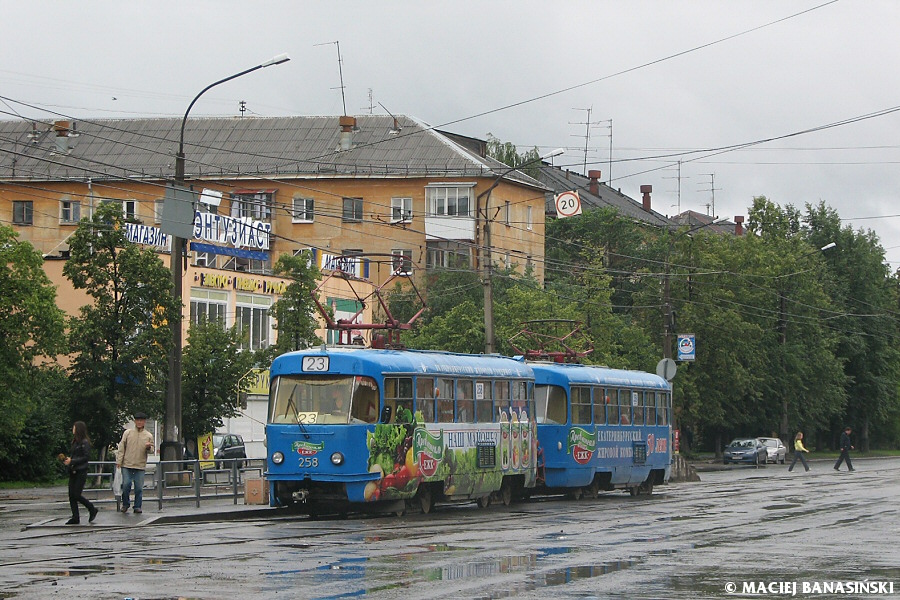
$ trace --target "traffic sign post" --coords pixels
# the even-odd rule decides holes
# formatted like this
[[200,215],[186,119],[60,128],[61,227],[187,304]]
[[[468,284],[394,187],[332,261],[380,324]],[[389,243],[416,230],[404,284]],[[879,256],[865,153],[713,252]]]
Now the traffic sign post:
[[555,202],[558,218],[565,218],[580,215],[582,212],[580,197],[577,191],[565,191],[555,196]]

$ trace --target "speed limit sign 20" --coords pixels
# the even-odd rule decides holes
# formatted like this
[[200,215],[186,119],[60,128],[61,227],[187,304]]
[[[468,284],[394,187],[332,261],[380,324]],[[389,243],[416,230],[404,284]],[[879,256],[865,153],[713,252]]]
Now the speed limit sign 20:
[[558,218],[564,218],[579,215],[582,213],[580,198],[577,191],[567,191],[556,195],[555,200],[556,207]]

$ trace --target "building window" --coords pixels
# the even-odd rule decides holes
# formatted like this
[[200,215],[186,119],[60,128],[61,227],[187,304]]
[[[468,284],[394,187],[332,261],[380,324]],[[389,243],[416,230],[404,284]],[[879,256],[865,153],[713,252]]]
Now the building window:
[[60,219],[61,223],[77,223],[80,219],[80,202],[68,200],[62,200],[60,203]]
[[408,276],[412,274],[412,250],[404,249],[394,249],[391,251],[392,257],[392,269],[394,274]]
[[455,242],[427,242],[426,267],[430,269],[437,268],[470,268],[470,252],[469,247]]
[[426,187],[426,203],[429,216],[449,216],[470,217],[470,201],[471,187],[434,186],[436,187]]
[[123,217],[126,221],[132,221],[136,220],[137,200],[104,200],[101,204],[110,204],[110,203],[118,205],[121,209]]
[[161,199],[154,202],[154,223],[158,224],[162,223],[164,200]]
[[271,331],[269,310],[271,302],[269,297],[246,294],[236,294],[236,319],[235,324],[242,333],[242,349],[258,350],[268,347],[270,343],[270,331]]
[[345,197],[343,200],[343,204],[342,221],[347,222],[361,222],[363,218],[363,198],[349,198]]
[[391,222],[396,223],[400,222],[405,223],[410,223],[412,220],[412,198],[391,198]]
[[13,201],[13,224],[20,225],[33,225],[33,201]]
[[191,289],[190,319],[192,323],[198,323],[202,321],[212,322],[213,321],[219,322],[224,328],[227,324],[226,318],[228,298],[228,293],[224,292],[202,289]]
[[293,199],[293,203],[292,222],[314,222],[314,198],[309,198],[298,197]]
[[269,268],[267,260],[258,260],[241,257],[228,257],[223,267],[224,270],[228,270],[240,272],[258,273],[263,274],[267,273]]
[[526,206],[526,229],[529,231],[533,229],[532,206]]
[[194,258],[193,265],[200,267],[216,268],[217,264],[217,255],[206,252],[199,252],[193,251]]
[[268,222],[271,218],[271,210],[274,193],[266,191],[267,192],[245,193],[234,193],[232,196],[232,203],[231,216],[238,218],[250,218],[254,220]]
[[314,198],[296,197],[293,198],[292,215],[292,222],[297,223],[310,222],[314,221]]

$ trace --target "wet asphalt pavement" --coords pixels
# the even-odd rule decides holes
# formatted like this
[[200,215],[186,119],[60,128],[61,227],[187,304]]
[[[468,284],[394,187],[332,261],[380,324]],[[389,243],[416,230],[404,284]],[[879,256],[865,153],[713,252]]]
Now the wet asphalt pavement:
[[[856,473],[834,472],[831,462],[813,461],[812,471],[788,473],[785,466],[737,467],[699,473],[703,481],[657,487],[650,498],[610,492],[595,500],[537,499],[508,507],[438,506],[432,515],[353,516],[345,520],[313,520],[284,511],[217,500],[164,506],[162,512],[145,500],[143,515],[119,514],[107,503],[94,523],[67,527],[68,509],[64,489],[0,491],[0,598],[85,598],[112,599],[347,598],[692,598],[749,597],[765,584],[765,597],[790,597],[792,583],[799,598],[900,598],[900,524],[896,499],[900,493],[900,459],[855,459]],[[839,593],[817,593],[840,585]],[[870,586],[861,594],[860,582]]]

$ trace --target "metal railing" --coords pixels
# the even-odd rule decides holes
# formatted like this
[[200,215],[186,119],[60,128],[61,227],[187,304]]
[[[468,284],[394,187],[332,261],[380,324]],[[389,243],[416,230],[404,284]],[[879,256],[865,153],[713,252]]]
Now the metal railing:
[[[149,491],[162,511],[164,502],[193,500],[199,509],[202,500],[220,499],[231,497],[235,506],[244,493],[244,484],[247,479],[264,479],[265,459],[221,459],[213,461],[203,461],[204,465],[214,462],[214,468],[201,468],[200,460],[164,461],[150,463],[146,466],[143,489],[146,499],[150,500]],[[121,497],[113,493],[112,486],[115,470],[115,461],[90,461],[85,491],[93,501],[115,501],[117,512],[121,507]]]

